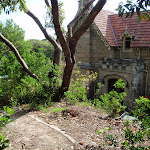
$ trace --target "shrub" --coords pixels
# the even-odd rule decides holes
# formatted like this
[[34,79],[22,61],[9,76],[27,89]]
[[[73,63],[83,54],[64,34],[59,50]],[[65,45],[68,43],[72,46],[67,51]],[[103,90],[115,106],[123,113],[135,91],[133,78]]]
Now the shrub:
[[[36,81],[36,80],[31,78],[27,73],[23,71],[22,67],[18,61],[17,60],[13,52],[9,51],[7,46],[2,42],[0,42],[0,77],[2,76],[4,78],[0,78],[0,103],[2,105],[16,105],[24,103],[33,103],[31,104],[38,103],[49,103],[55,92],[59,87],[61,82],[61,80],[60,76],[61,72],[57,69],[57,66],[54,67],[52,62],[50,58],[52,58],[54,49],[52,48],[51,43],[48,47],[48,43],[43,41],[26,41],[24,39],[24,31],[17,25],[11,20],[9,20],[4,24],[0,23],[0,30],[5,36],[7,38],[13,43],[18,50],[21,56],[27,64],[31,70],[33,72],[37,75],[38,75],[40,82]],[[54,76],[50,78],[48,78],[48,73],[49,71],[53,72]],[[37,45],[34,45],[35,43],[36,42]]]
[[[142,97],[139,97],[141,98],[135,100],[134,106],[132,110],[132,113],[137,119],[132,122],[128,120],[124,123],[125,128],[123,132],[123,134],[121,134],[122,138],[123,139],[117,140],[119,138],[115,135],[110,134],[106,135],[105,136],[106,141],[109,146],[113,146],[116,147],[117,145],[121,145],[120,149],[135,150],[146,150],[150,149],[150,146],[149,146],[145,144],[144,146],[144,142],[149,140],[150,138],[150,118],[148,110],[150,109],[150,100],[146,98]],[[107,99],[108,98],[104,96],[109,96],[107,95],[102,96]],[[98,134],[101,134],[101,132],[97,131]],[[106,103],[105,103],[106,105],[108,104]],[[113,108],[109,107],[110,108],[112,109]]]
[[[5,113],[4,114],[0,116],[0,129],[1,131],[2,127],[6,125],[6,123],[10,122],[11,121],[10,116],[10,115],[14,113],[15,110],[11,110],[11,108],[4,106],[4,109]],[[9,140],[5,138],[7,137],[4,137],[1,133],[0,135],[0,150],[2,150],[8,147],[8,145],[7,145],[9,141]]]
[[71,80],[71,83],[68,91],[66,92],[65,93],[65,97],[64,99],[68,101],[72,104],[74,104],[80,101],[80,102],[83,101],[85,102],[88,101],[87,94],[88,89],[89,91],[89,84],[90,82],[95,80],[97,76],[97,74],[92,72],[87,72],[86,74],[82,74],[80,70],[77,68],[74,70],[73,77]]
[[[99,98],[100,99],[94,99],[94,103],[95,107],[102,109],[106,112],[110,114],[110,115],[115,117],[116,115],[117,114],[121,112],[123,110],[125,110],[126,106],[123,106],[121,103],[123,102],[124,98],[126,95],[126,93],[124,92],[118,93],[114,90],[113,90],[108,93],[104,93],[104,95],[100,95]],[[125,88],[125,84],[124,84],[123,80],[119,79],[114,85],[115,88],[120,88],[124,89]],[[99,88],[96,92],[97,95],[99,91]],[[99,86],[102,87],[102,85]]]

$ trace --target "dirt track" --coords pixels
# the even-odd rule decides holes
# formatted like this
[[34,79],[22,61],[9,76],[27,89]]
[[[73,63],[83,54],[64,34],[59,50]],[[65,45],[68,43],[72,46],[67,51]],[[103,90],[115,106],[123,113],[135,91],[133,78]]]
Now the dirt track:
[[13,116],[14,121],[8,124],[5,129],[9,139],[10,139],[9,148],[6,149],[9,150],[67,150],[80,149],[78,145],[77,147],[75,140],[64,132],[62,131],[58,128],[54,126],[51,127],[46,123],[38,119],[36,115],[31,112],[20,117],[14,118]]
[[[125,129],[124,122],[125,120],[114,118],[108,118],[107,114],[105,114],[89,106],[85,107],[77,105],[73,106],[66,104],[68,103],[62,102],[64,103],[59,103],[52,107],[56,108],[67,108],[67,110],[63,112],[55,113],[50,110],[53,108],[48,108],[47,112],[41,111],[35,111],[22,108],[13,115],[12,118],[14,121],[8,124],[4,129],[4,133],[10,140],[10,146],[6,150],[82,150],[80,149],[87,150],[120,150],[121,146],[121,142],[124,140],[121,135]],[[118,137],[117,142],[117,147],[108,146],[104,137],[108,135],[115,135]],[[140,143],[140,145],[150,146],[149,140],[147,140],[143,143]],[[132,130],[135,131],[139,128],[132,126]],[[99,135],[96,131],[99,131]]]

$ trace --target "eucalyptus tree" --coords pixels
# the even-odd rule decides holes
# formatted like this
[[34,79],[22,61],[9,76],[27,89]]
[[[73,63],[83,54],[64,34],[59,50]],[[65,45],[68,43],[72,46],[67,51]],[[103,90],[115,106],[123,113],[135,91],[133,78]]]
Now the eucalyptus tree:
[[[105,4],[107,0],[98,0],[94,7],[92,9],[88,14],[83,22],[78,28],[75,32],[72,32],[72,28],[83,15],[88,9],[95,0],[93,0],[87,1],[87,3],[81,11],[68,25],[68,29],[67,34],[68,32],[67,38],[63,31],[63,29],[61,25],[59,11],[59,4],[58,0],[45,0],[45,3],[47,7],[51,10],[53,26],[54,27],[57,38],[55,40],[50,34],[49,36],[46,30],[42,25],[39,19],[29,10],[25,7],[24,6],[22,7],[27,14],[31,17],[32,17],[39,27],[45,36],[48,41],[54,46],[55,50],[59,57],[61,50],[62,50],[64,54],[65,60],[65,68],[64,68],[62,84],[60,88],[56,93],[55,101],[59,101],[60,99],[69,88],[71,77],[76,60],[75,59],[75,55],[77,48],[77,43],[80,38],[92,24],[94,19],[101,10]],[[35,74],[31,72],[27,66],[26,66],[24,61],[21,58],[17,52],[15,47],[5,38],[0,34],[0,38],[11,50],[15,53],[17,58],[28,74],[32,77],[37,79],[38,81],[38,77]]]

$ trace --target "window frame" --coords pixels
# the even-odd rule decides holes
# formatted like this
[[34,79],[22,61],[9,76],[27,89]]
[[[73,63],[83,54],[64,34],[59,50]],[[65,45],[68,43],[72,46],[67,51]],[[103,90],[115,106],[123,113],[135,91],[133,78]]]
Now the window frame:
[[[124,36],[123,39],[123,50],[130,50],[131,49],[131,45],[132,39],[130,36]],[[127,47],[127,45],[128,45],[128,46]]]

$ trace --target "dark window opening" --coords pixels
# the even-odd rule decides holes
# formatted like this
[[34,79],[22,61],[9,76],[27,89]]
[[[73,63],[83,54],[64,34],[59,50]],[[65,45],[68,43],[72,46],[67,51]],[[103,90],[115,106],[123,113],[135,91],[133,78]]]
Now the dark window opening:
[[128,49],[130,48],[131,40],[131,38],[126,38],[125,41],[125,48]]
[[108,92],[109,92],[113,90],[114,90],[119,93],[124,92],[124,89],[119,88],[115,88],[114,86],[115,82],[119,79],[109,79],[108,82]]

